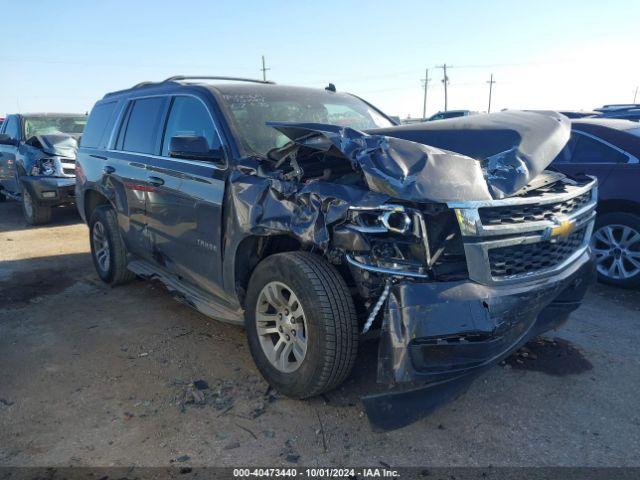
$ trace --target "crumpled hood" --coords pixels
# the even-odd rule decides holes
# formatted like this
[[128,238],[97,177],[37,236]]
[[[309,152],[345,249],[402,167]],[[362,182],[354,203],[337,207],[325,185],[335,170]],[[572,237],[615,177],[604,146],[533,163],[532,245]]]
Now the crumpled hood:
[[325,124],[268,122],[299,145],[344,157],[360,168],[370,189],[403,200],[421,202],[425,201],[446,202],[499,199],[514,194],[544,170],[564,147],[570,136],[570,121],[557,113],[502,112],[423,124],[371,130],[367,133],[348,128]]
[[51,155],[55,155],[72,158],[75,158],[77,153],[78,145],[77,139],[70,135],[62,133],[56,134],[39,135],[35,137],[42,147],[41,150],[46,153]]

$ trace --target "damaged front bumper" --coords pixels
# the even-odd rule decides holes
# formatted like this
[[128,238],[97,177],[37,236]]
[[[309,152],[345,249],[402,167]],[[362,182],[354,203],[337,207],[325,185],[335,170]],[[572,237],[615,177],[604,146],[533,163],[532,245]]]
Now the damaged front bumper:
[[75,201],[75,177],[69,178],[52,177],[43,175],[33,176],[29,176],[25,175],[20,178],[25,188],[29,189],[32,198],[36,199],[38,203],[46,205],[57,205],[71,203]]
[[[365,410],[374,428],[384,430],[403,426],[426,414],[464,391],[477,374],[500,361],[534,337],[551,329],[559,327],[580,304],[588,286],[595,277],[595,267],[589,248],[573,264],[555,276],[524,284],[510,285],[481,285],[472,281],[425,283],[402,281],[392,286],[384,316],[379,351],[378,380],[392,385],[405,384],[401,391],[395,390],[362,398]],[[415,382],[427,382],[427,386],[417,387]]]

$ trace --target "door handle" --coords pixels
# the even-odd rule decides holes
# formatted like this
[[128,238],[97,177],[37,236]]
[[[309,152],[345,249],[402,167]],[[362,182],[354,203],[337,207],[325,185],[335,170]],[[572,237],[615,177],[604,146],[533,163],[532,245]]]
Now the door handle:
[[108,175],[113,173],[116,171],[115,167],[108,165],[103,168],[103,172]]
[[156,187],[160,186],[164,184],[164,180],[162,178],[153,176],[149,176],[148,179],[149,184]]

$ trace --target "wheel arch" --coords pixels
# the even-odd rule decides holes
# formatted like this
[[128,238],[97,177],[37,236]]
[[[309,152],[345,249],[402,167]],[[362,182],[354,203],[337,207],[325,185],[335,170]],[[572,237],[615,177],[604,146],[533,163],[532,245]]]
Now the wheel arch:
[[302,250],[302,243],[292,235],[283,235],[263,236],[253,235],[245,237],[237,246],[233,260],[233,287],[239,301],[240,305],[244,306],[244,301],[249,280],[255,268],[261,261],[270,256],[279,253]]
[[99,191],[94,189],[87,189],[83,194],[83,205],[82,207],[85,218],[86,223],[89,223],[91,216],[95,210],[97,208],[101,206],[113,206],[111,200],[105,195]]
[[610,213],[622,212],[640,215],[640,203],[632,200],[624,199],[609,199],[605,200],[601,200],[598,202],[597,211],[599,215],[602,215]]

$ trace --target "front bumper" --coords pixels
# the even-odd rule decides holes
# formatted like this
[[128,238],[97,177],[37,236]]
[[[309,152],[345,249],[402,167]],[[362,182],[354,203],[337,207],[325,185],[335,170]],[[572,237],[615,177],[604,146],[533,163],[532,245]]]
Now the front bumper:
[[[405,384],[405,391],[384,393],[363,398],[364,407],[374,428],[396,428],[412,421],[417,413],[425,414],[464,390],[476,375],[509,355],[534,337],[559,326],[567,320],[569,314],[579,307],[588,287],[595,278],[595,264],[588,249],[570,266],[555,276],[522,284],[485,286],[471,281],[423,283],[404,281],[395,284],[391,289],[383,321],[379,350],[378,381],[392,385]],[[416,389],[413,382],[423,382],[423,387]],[[406,391],[406,386],[411,386],[412,390]]]
[[64,178],[44,176],[22,176],[21,180],[31,195],[38,203],[46,205],[57,205],[71,203],[75,202],[75,178]]

